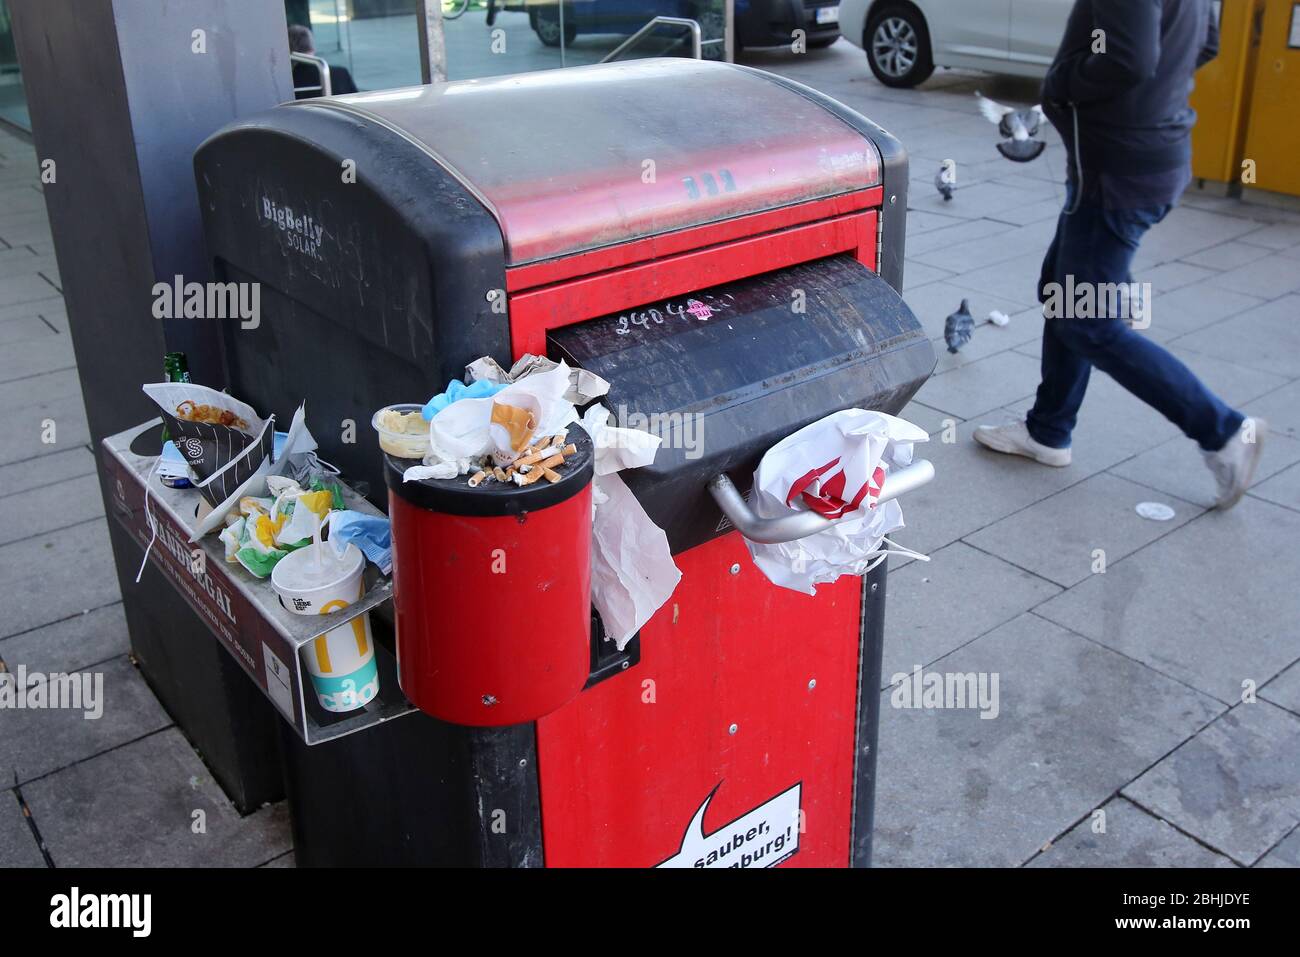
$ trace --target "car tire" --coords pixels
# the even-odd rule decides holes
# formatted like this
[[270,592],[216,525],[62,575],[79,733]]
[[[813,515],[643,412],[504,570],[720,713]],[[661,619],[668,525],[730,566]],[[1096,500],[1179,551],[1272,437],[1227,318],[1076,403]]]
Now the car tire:
[[915,87],[930,77],[935,70],[930,37],[924,17],[916,7],[905,3],[885,3],[872,13],[864,30],[863,45],[871,71],[882,84],[895,88]]
[[[548,6],[530,11],[531,25],[541,42],[547,47],[559,47],[561,35],[558,6]],[[566,47],[573,43],[577,35],[576,23],[566,15],[563,34],[564,43]]]

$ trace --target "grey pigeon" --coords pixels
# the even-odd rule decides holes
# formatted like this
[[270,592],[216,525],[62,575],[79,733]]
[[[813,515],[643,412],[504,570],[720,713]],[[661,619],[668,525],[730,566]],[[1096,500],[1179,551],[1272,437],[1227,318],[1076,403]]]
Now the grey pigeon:
[[1034,139],[1046,118],[1040,105],[1024,110],[1019,110],[996,102],[983,96],[977,90],[976,94],[981,112],[990,122],[997,124],[1004,140],[996,146],[998,151],[1006,158],[1016,162],[1029,162],[1040,156],[1047,146],[1043,140]]
[[951,201],[953,197],[955,186],[950,180],[946,163],[935,176],[934,185],[943,198],[945,202]]
[[950,353],[956,354],[972,337],[974,326],[974,320],[969,310],[968,301],[963,299],[958,311],[948,316],[945,322],[944,337]]

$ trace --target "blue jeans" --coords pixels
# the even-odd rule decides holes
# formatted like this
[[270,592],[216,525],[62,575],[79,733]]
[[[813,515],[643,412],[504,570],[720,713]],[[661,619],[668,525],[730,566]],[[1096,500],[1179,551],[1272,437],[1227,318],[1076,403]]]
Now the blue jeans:
[[[1138,398],[1155,408],[1207,451],[1221,450],[1242,425],[1243,417],[1210,392],[1181,361],[1146,336],[1133,330],[1120,316],[1107,314],[1105,297],[1098,295],[1100,318],[1045,318],[1042,347],[1041,378],[1035,403],[1027,418],[1027,430],[1036,441],[1053,448],[1068,448],[1093,366],[1103,371]],[[1144,233],[1168,214],[1172,206],[1116,210],[1083,203],[1073,215],[1062,213],[1054,238],[1044,259],[1038,298],[1046,303],[1051,282],[1067,288],[1067,277],[1073,277],[1073,285],[1131,283],[1130,267]],[[1067,188],[1066,209],[1072,207],[1075,192]]]

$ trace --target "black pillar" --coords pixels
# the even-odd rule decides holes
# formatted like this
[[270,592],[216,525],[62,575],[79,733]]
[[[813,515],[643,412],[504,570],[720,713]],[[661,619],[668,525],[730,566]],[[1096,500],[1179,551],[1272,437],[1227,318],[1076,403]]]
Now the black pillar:
[[[225,123],[292,98],[284,7],[268,0],[8,0],[39,159],[54,161],[53,178],[44,189],[90,429],[97,450],[100,439],[157,415],[139,386],[160,379],[163,352],[185,350],[196,382],[219,387],[225,384],[218,329],[209,320],[159,320],[153,317],[153,285],[180,275],[187,281],[207,282],[211,268],[204,246],[191,158],[198,143]],[[110,517],[109,526],[132,644],[144,676],[238,806],[248,811],[282,794],[273,709],[182,600],[152,567],[135,583],[141,552]]]

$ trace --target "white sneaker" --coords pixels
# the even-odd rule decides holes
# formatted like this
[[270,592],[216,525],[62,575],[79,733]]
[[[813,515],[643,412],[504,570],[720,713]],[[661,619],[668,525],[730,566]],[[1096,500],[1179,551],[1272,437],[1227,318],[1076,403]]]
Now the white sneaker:
[[1263,446],[1268,430],[1267,422],[1257,418],[1246,418],[1238,431],[1221,450],[1214,452],[1201,451],[1207,464],[1215,478],[1217,486],[1216,508],[1224,510],[1234,507],[1252,484],[1262,453]]
[[996,452],[1027,457],[1045,465],[1056,467],[1065,467],[1071,463],[1072,453],[1070,448],[1058,449],[1047,446],[1033,439],[1023,421],[1019,421],[1000,426],[981,425],[974,430],[974,438],[978,443]]

